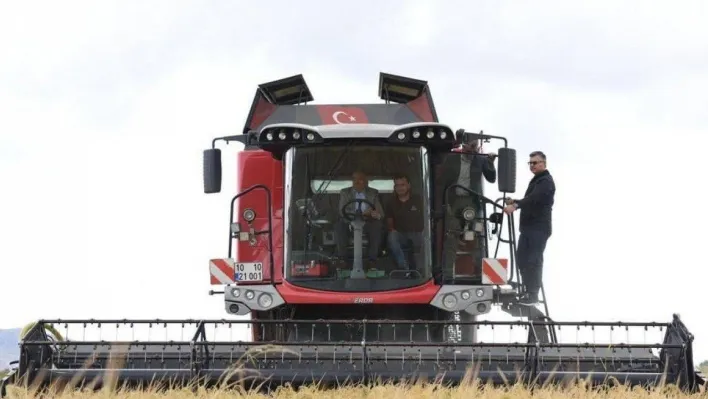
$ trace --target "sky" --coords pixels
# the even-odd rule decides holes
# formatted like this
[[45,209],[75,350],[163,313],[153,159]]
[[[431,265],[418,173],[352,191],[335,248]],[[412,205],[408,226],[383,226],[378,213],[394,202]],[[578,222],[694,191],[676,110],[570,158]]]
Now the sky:
[[[377,102],[378,73],[386,72],[428,80],[441,121],[453,127],[508,137],[519,156],[517,195],[522,195],[531,176],[525,166],[526,154],[539,149],[548,155],[548,165],[557,186],[553,233],[545,253],[544,279],[552,319],[561,320],[669,321],[678,312],[695,337],[695,359],[708,359],[708,323],[704,323],[706,263],[700,250],[705,244],[704,177],[702,159],[708,140],[708,5],[704,2],[594,1],[484,2],[366,1],[336,5],[320,2],[131,1],[3,2],[0,6],[0,216],[0,303],[9,304],[0,318],[0,328],[18,327],[39,318],[226,318],[222,296],[209,296],[208,260],[227,254],[225,231],[236,174],[233,158],[225,157],[223,194],[206,196],[202,191],[202,151],[210,146],[212,137],[241,132],[257,84],[303,73],[317,103]],[[491,142],[484,150],[496,150],[499,144]],[[235,154],[239,147],[234,144],[226,154]]]

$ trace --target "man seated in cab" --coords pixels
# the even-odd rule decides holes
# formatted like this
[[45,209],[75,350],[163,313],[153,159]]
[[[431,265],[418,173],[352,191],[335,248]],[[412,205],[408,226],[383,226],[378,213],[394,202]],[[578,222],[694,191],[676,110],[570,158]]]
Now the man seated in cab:
[[352,202],[346,207],[346,212],[351,213],[356,213],[360,204],[365,223],[363,231],[368,237],[368,252],[364,254],[364,268],[371,268],[375,267],[379,252],[382,239],[384,210],[379,198],[379,191],[368,186],[368,177],[363,171],[355,171],[352,176],[352,186],[341,190],[340,193],[338,210],[340,217],[335,226],[337,249],[337,254],[341,260],[345,258],[349,239],[351,237],[350,222],[342,214],[342,209],[345,204],[356,199],[362,199],[374,204],[374,209],[366,202]]
[[388,247],[397,263],[400,268],[407,270],[411,270],[409,263],[403,251],[403,246],[411,246],[417,260],[422,246],[424,223],[423,214],[423,202],[420,196],[412,194],[410,188],[410,181],[406,175],[401,174],[394,176],[394,190],[395,194],[387,204],[385,211],[387,218],[387,227],[388,231],[387,240]]

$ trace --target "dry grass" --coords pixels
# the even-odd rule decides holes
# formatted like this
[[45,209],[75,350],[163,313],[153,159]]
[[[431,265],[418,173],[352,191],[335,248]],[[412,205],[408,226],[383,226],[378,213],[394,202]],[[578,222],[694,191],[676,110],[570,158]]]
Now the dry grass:
[[[288,387],[282,388],[270,395],[246,392],[235,388],[229,389],[183,389],[177,389],[164,392],[150,391],[135,391],[107,390],[95,392],[70,391],[57,395],[44,396],[58,399],[81,398],[106,398],[135,399],[162,398],[211,398],[215,399],[226,398],[308,398],[312,399],[331,398],[352,399],[361,398],[411,399],[418,398],[468,398],[473,397],[487,399],[518,398],[581,398],[585,399],[598,398],[669,398],[708,397],[705,392],[690,395],[684,394],[672,387],[666,387],[649,390],[638,388],[633,389],[621,387],[602,390],[590,388],[582,384],[561,388],[540,388],[532,391],[520,385],[516,386],[495,388],[481,385],[470,385],[453,388],[442,388],[431,384],[391,385],[348,387],[326,391],[315,388],[303,388],[296,390]],[[37,398],[27,390],[14,387],[9,392],[9,398]]]
[[[485,385],[470,375],[460,386],[453,388],[446,388],[434,383],[416,382],[411,383],[363,385],[343,387],[335,389],[322,389],[316,386],[294,389],[288,386],[281,387],[269,394],[246,390],[239,382],[208,389],[197,386],[192,386],[163,390],[151,388],[140,390],[123,389],[115,384],[115,375],[105,374],[106,387],[96,391],[89,385],[87,389],[70,388],[59,391],[53,386],[43,395],[37,395],[32,387],[8,386],[8,398],[19,399],[40,397],[61,399],[100,398],[139,399],[164,398],[208,398],[212,399],[229,398],[303,398],[316,399],[331,398],[344,399],[367,398],[404,399],[427,398],[474,398],[490,399],[533,398],[537,399],[566,398],[576,398],[589,399],[598,398],[627,399],[662,398],[708,398],[708,387],[701,387],[700,392],[690,395],[682,392],[673,385],[648,388],[619,386],[611,388],[599,388],[590,386],[582,381],[562,386],[550,386],[531,389],[521,384],[499,387]],[[120,368],[122,361],[114,361],[111,366]],[[238,373],[238,367],[231,373]]]
[[140,399],[163,398],[208,398],[212,399],[229,398],[305,398],[316,399],[331,398],[344,399],[367,398],[404,399],[427,398],[468,398],[472,397],[487,399],[533,398],[537,399],[552,398],[577,398],[588,399],[599,398],[628,399],[661,398],[708,398],[708,390],[702,386],[699,392],[694,394],[685,394],[673,385],[648,388],[620,386],[599,388],[591,386],[582,381],[562,386],[537,387],[532,390],[521,383],[504,387],[492,387],[470,377],[458,387],[446,388],[437,384],[421,382],[378,384],[341,387],[336,389],[324,389],[313,386],[296,389],[287,386],[281,387],[269,394],[246,390],[241,384],[237,383],[207,389],[196,385],[186,387],[159,390],[154,388],[139,390],[124,389],[116,386],[111,377],[107,375],[108,383],[106,387],[96,391],[90,386],[82,390],[76,388],[59,391],[54,388],[42,395],[35,395],[34,389],[15,386],[8,387],[8,397],[15,399],[34,398],[38,397],[62,399],[99,398]]

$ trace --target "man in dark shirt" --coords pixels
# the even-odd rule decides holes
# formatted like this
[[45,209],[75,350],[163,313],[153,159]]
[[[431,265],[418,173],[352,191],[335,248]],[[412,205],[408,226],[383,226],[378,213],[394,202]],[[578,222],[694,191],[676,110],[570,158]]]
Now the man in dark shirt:
[[553,178],[546,168],[546,155],[540,151],[535,151],[530,154],[529,166],[531,171],[534,175],[529,184],[523,199],[517,200],[507,199],[504,213],[512,214],[516,209],[520,209],[519,228],[520,233],[517,245],[517,260],[520,273],[527,290],[520,298],[520,304],[532,305],[538,303],[538,296],[542,283],[543,257],[547,241],[552,233],[552,208],[554,204],[555,186]]
[[407,176],[403,175],[398,175],[394,177],[394,190],[395,194],[388,203],[385,212],[387,223],[388,232],[387,241],[389,249],[400,267],[406,270],[410,270],[410,266],[403,252],[403,246],[407,245],[411,245],[417,259],[422,245],[422,241],[424,225],[424,207],[421,197],[416,195],[411,194],[410,186],[410,182]]

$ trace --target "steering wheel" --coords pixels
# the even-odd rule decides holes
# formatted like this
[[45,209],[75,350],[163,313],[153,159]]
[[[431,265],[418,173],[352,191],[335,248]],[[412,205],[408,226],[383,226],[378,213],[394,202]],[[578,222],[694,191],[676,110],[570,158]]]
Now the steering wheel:
[[[355,199],[347,202],[343,205],[341,209],[341,213],[345,219],[351,222],[357,218],[362,217],[361,203],[366,203],[371,209],[375,209],[375,205],[371,202],[365,199]],[[349,212],[346,210],[349,205],[356,202],[359,202],[355,212]]]

